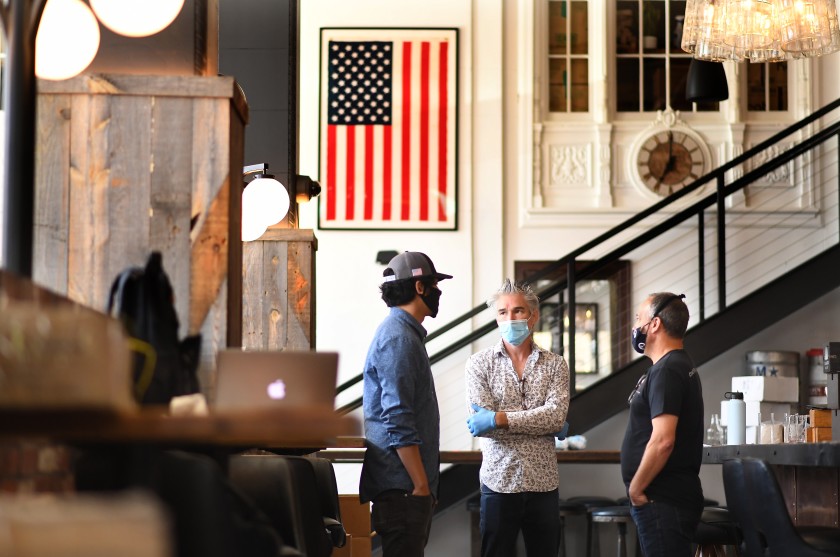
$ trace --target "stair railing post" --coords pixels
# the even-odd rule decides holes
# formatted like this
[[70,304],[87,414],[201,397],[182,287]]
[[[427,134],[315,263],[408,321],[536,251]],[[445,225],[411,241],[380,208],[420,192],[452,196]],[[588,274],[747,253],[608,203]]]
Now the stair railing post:
[[[568,364],[570,375],[570,394],[576,393],[575,351],[575,340],[576,329],[575,318],[575,286],[576,262],[575,258],[570,258],[568,262],[567,272],[568,312],[569,317],[568,338]],[[560,318],[562,323],[563,316],[561,314]]]
[[698,298],[699,308],[699,319],[701,323],[705,320],[705,210],[698,210],[698,253],[697,257],[698,265],[698,288],[699,294]]
[[718,261],[718,282],[719,312],[723,312],[726,307],[726,267],[725,234],[725,200],[724,195],[725,177],[722,172],[717,178],[717,239]]

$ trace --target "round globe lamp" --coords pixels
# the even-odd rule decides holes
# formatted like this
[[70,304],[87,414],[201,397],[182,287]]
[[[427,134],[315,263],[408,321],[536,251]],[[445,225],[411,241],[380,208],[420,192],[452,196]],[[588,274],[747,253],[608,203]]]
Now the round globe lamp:
[[268,175],[260,175],[246,185],[242,195],[242,240],[247,242],[258,239],[268,227],[281,221],[287,215],[290,205],[290,200],[288,192],[280,182]]
[[183,8],[184,0],[90,0],[91,7],[101,22],[108,28],[118,34],[130,37],[143,37],[152,35],[161,31],[173,22]]
[[100,39],[99,25],[93,13],[81,0],[47,0],[36,36],[36,44],[35,73],[40,78],[51,80],[61,80],[70,78],[82,72],[94,59],[98,50]]

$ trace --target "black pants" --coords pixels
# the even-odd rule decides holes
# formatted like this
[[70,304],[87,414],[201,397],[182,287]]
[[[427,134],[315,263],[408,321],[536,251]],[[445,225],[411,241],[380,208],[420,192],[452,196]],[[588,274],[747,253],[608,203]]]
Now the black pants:
[[482,540],[481,557],[509,557],[515,554],[516,540],[521,529],[528,557],[554,557],[558,554],[560,537],[559,520],[559,498],[557,489],[546,492],[497,493],[482,484],[481,489],[481,516],[480,525]]
[[429,535],[433,512],[433,496],[414,496],[401,490],[390,490],[380,494],[373,500],[372,515],[372,525],[382,541],[383,557],[422,557]]

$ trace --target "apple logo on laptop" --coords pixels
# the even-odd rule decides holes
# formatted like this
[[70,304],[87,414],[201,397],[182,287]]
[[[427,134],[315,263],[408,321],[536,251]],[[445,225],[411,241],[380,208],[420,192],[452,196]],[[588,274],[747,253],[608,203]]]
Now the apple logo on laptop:
[[282,379],[278,379],[268,384],[267,393],[269,397],[274,400],[280,400],[285,398],[286,394],[286,387],[285,383]]

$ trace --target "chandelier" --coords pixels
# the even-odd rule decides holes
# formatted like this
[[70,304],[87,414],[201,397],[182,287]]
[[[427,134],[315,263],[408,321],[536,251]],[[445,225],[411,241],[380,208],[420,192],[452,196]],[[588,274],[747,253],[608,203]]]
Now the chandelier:
[[727,61],[772,62],[825,55],[840,50],[840,31],[835,0],[687,0],[681,46],[683,50],[694,55],[696,59],[714,61]]

